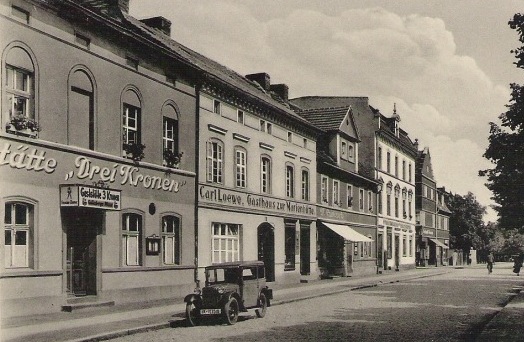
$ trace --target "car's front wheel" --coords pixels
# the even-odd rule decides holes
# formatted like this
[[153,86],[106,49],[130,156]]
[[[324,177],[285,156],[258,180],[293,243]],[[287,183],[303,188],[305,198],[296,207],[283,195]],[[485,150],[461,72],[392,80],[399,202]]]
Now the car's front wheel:
[[194,303],[195,302],[190,302],[186,304],[186,321],[188,326],[197,326],[200,322],[200,314],[199,310]]
[[264,293],[261,293],[259,299],[259,308],[256,309],[255,312],[257,316],[257,317],[262,318],[265,316],[267,310],[268,302],[267,298]]
[[227,324],[232,325],[236,323],[238,319],[239,312],[239,308],[238,301],[233,297],[231,297],[228,302],[224,305],[224,317]]

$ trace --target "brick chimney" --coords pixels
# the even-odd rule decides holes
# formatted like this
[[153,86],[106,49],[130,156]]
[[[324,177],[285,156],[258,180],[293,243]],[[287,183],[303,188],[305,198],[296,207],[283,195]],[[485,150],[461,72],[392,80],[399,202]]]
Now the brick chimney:
[[171,34],[171,21],[161,16],[155,16],[157,17],[153,17],[139,20],[143,23],[152,28],[158,29],[168,36],[172,35]]
[[285,84],[276,84],[274,85],[270,85],[270,90],[280,97],[283,101],[287,103],[289,99],[288,97],[289,91],[289,87]]
[[254,73],[256,74],[251,74],[244,76],[248,79],[252,81],[256,82],[266,91],[270,91],[270,76],[266,73]]

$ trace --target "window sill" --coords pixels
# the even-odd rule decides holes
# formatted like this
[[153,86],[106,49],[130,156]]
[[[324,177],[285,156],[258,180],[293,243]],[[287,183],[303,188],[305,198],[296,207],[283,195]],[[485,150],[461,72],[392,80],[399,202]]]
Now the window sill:
[[34,138],[35,138],[38,136],[37,132],[35,132],[29,129],[18,130],[10,128],[7,128],[5,132],[19,136]]

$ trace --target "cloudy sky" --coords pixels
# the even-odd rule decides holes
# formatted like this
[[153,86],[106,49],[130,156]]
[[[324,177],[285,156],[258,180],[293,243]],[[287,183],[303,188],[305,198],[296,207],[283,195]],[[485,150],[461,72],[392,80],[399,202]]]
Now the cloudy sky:
[[[509,100],[509,83],[522,83],[523,73],[512,64],[515,60],[510,51],[519,46],[517,33],[506,24],[513,14],[524,11],[521,0],[395,0],[197,0],[131,0],[130,13],[138,19],[161,15],[171,20],[173,39],[242,74],[266,72],[271,76],[271,83],[288,83],[291,98],[310,95],[368,96],[371,104],[387,115],[391,115],[394,102],[401,117],[401,127],[423,147],[429,147],[437,183],[450,191],[464,195],[471,190],[481,204],[489,207],[491,194],[484,185],[485,179],[478,177],[478,170],[491,166],[482,156],[486,148],[490,121],[496,122]],[[485,220],[496,221],[496,213],[489,208]]]

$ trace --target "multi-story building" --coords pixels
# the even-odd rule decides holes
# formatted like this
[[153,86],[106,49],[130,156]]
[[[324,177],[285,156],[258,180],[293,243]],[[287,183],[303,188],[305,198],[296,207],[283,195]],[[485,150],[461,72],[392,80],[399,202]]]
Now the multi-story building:
[[74,308],[79,300],[88,299],[98,304],[178,297],[194,289],[195,257],[195,165],[196,93],[191,66],[154,37],[169,35],[169,22],[162,18],[141,22],[129,16],[127,1],[45,1],[1,0],[0,5],[0,43],[1,57],[0,204],[4,237],[1,241],[0,277],[2,317]]
[[400,117],[396,112],[396,107],[391,117],[387,117],[379,113],[379,126],[376,132],[376,162],[375,166],[377,178],[383,185],[379,198],[378,227],[378,241],[382,240],[383,248],[379,248],[379,253],[383,250],[383,254],[379,256],[379,268],[390,269],[410,268],[415,266],[415,165],[417,153],[416,145],[412,142],[407,133],[400,128]]
[[[318,108],[302,110],[296,107],[296,112],[322,130],[317,143],[317,207],[318,253],[317,257],[322,277],[345,276],[368,274],[373,274],[377,273],[376,262],[376,200],[377,182],[373,179],[359,174],[359,146],[361,141],[358,128],[355,124],[352,106],[347,105],[342,107],[332,108]],[[299,99],[293,102],[298,106]]]
[[296,282],[319,278],[316,258],[316,166],[316,139],[319,130],[288,108],[288,87],[284,84],[271,84],[269,75],[265,73],[252,74],[244,77],[219,64],[207,60],[200,65],[207,65],[210,76],[203,82],[199,95],[199,112],[198,209],[198,268],[214,263],[241,260],[261,260],[265,262],[266,276],[269,281],[286,282]]
[[447,263],[449,244],[449,216],[451,213],[445,204],[444,197],[445,192],[437,188],[437,184],[434,176],[429,147],[418,152],[416,167],[416,233],[417,237],[416,248],[416,264],[419,266],[426,266],[431,265],[438,266]]

